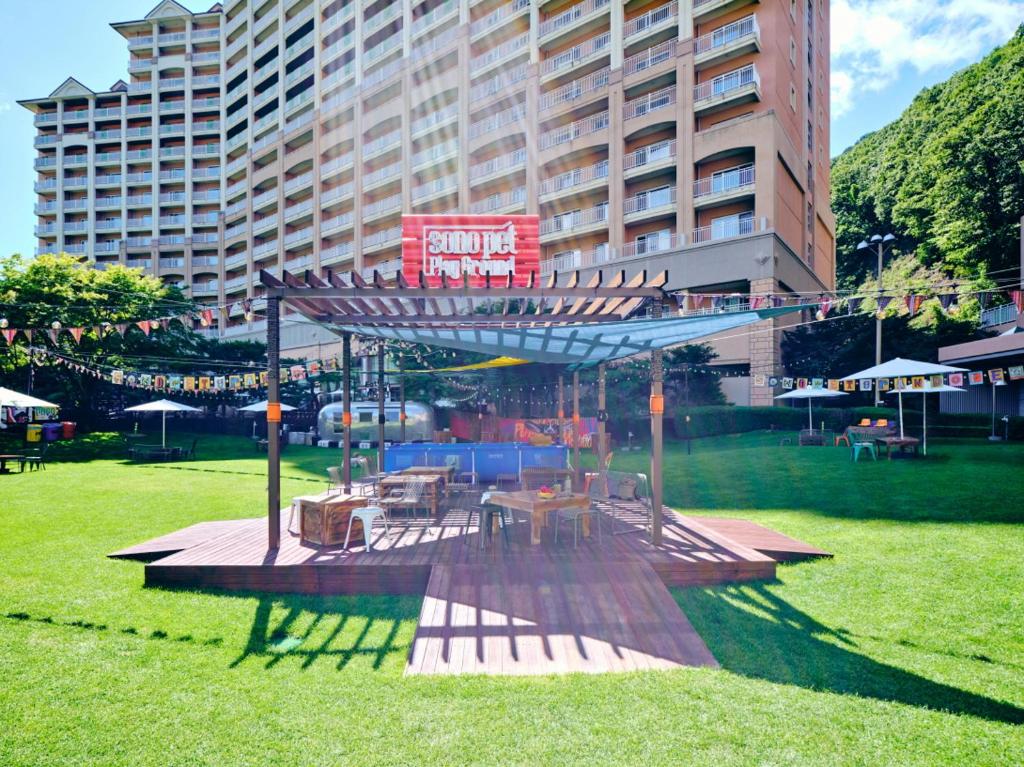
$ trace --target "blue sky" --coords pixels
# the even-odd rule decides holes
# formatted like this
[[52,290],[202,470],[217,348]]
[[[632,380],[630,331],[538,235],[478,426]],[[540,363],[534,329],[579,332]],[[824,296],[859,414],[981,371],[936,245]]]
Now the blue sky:
[[[1024,19],[1024,0],[832,0],[832,91],[833,111],[832,152],[834,156],[861,136],[895,119],[921,88],[942,81],[954,71],[974,61],[1007,39]],[[157,0],[0,0],[0,48],[7,60],[0,70],[0,253],[31,253],[35,243],[32,233],[34,131],[30,114],[15,103],[17,99],[45,96],[71,75],[93,89],[106,89],[119,78],[127,78],[127,51],[122,39],[109,26],[110,22],[142,18]],[[185,0],[184,6],[204,11],[214,0],[198,3]]]

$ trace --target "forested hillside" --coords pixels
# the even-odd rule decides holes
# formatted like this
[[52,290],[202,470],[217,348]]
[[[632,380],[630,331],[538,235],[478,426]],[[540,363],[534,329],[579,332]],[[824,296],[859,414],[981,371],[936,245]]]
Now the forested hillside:
[[958,73],[945,82],[921,92],[898,120],[863,138],[833,161],[832,176],[833,207],[837,218],[838,279],[840,288],[855,288],[873,268],[874,260],[856,252],[856,245],[866,234],[891,231],[899,236],[902,252],[913,252],[923,264],[962,278],[988,273],[997,279],[1011,275],[998,272],[1018,266],[1018,223],[1024,212],[1024,25],[1011,40],[979,62]]

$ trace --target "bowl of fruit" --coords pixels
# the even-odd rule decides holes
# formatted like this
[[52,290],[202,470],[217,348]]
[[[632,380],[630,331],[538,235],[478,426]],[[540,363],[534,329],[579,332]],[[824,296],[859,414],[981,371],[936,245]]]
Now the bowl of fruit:
[[538,497],[542,499],[553,499],[556,495],[555,491],[551,487],[544,485],[539,488],[537,492]]

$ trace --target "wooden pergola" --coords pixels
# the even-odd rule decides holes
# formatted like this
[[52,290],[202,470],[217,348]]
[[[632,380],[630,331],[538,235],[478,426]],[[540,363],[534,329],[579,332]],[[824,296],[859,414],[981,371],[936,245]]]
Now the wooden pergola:
[[[644,270],[628,278],[625,272],[596,273],[583,285],[578,271],[561,276],[553,272],[541,285],[533,273],[526,286],[514,286],[511,280],[486,279],[482,287],[443,279],[440,287],[428,287],[422,274],[418,284],[410,284],[400,273],[394,281],[385,281],[376,270],[370,282],[354,271],[345,276],[329,272],[323,278],[308,270],[300,277],[283,270],[281,280],[263,269],[259,278],[266,291],[268,375],[268,548],[277,550],[280,540],[280,325],[282,301],[306,318],[339,333],[342,339],[343,417],[343,479],[346,489],[351,488],[351,337],[362,329],[371,337],[381,328],[403,328],[437,332],[552,328],[560,326],[577,329],[623,321],[640,312],[657,319],[673,298],[663,290],[668,278],[666,271],[650,277]],[[662,507],[663,389],[662,348],[651,345],[650,406],[652,448],[650,477],[653,509]],[[598,454],[602,467],[606,457],[605,362],[598,362]],[[378,346],[378,448],[383,469],[384,417],[384,345]],[[579,427],[579,369],[572,370],[572,420]],[[661,514],[653,513],[652,544],[661,543]],[[564,420],[563,377],[559,375],[558,418]],[[579,471],[579,439],[574,439],[574,468]]]

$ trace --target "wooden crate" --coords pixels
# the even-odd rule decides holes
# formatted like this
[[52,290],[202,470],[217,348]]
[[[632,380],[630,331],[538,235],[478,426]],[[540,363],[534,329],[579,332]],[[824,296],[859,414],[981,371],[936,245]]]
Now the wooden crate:
[[[368,498],[354,495],[335,494],[331,495],[308,496],[297,498],[293,501],[298,504],[300,523],[300,536],[303,542],[318,545],[343,545],[348,527],[351,510],[368,505]],[[362,540],[363,530],[361,521],[357,519],[352,524],[351,540]]]

